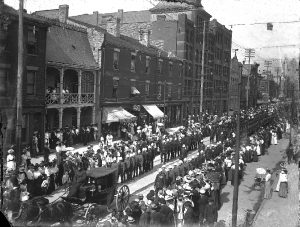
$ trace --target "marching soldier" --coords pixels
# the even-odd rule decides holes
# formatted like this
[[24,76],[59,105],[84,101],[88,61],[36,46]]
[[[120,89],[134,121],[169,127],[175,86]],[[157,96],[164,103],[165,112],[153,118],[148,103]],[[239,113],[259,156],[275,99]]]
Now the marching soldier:
[[158,173],[155,180],[154,185],[156,195],[157,195],[158,191],[163,189],[165,187],[166,183],[165,180],[166,182],[166,176],[165,172],[161,169],[160,170],[159,168]]

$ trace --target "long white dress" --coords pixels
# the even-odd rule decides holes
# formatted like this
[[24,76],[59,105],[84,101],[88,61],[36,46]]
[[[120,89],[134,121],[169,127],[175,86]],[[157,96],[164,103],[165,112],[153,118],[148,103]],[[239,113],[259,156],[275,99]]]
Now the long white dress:
[[274,191],[278,192],[280,188],[280,183],[283,182],[287,182],[288,181],[287,178],[287,174],[283,173],[280,173],[279,175],[278,184],[277,182],[276,190]]
[[256,149],[257,155],[261,155],[261,150],[260,143],[258,140],[257,143]]

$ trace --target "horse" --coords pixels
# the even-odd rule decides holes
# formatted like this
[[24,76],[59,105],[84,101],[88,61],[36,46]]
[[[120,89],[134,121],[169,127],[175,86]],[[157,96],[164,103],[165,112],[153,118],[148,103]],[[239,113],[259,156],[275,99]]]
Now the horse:
[[[52,224],[59,222],[63,224],[68,223],[71,225],[71,219],[73,215],[73,211],[72,206],[70,203],[60,200],[53,203],[49,203],[49,200],[42,197],[38,197],[36,198],[22,202],[19,210],[18,216],[15,218],[15,222],[14,226],[28,226],[30,223],[30,226],[49,226]],[[42,204],[40,203],[42,200]]]
[[135,173],[136,177],[137,175],[141,175],[144,171],[145,172],[144,164],[146,160],[144,160],[143,154],[140,154],[135,156],[136,162],[135,169]]

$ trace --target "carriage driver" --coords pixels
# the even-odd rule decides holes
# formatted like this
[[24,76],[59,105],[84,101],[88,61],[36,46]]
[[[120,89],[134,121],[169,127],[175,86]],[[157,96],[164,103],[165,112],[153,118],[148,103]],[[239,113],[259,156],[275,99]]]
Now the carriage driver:
[[78,168],[73,179],[72,185],[71,185],[69,193],[67,197],[78,197],[78,193],[79,193],[80,186],[84,184],[87,177],[86,175],[86,171],[83,168],[82,163],[79,163],[78,166]]

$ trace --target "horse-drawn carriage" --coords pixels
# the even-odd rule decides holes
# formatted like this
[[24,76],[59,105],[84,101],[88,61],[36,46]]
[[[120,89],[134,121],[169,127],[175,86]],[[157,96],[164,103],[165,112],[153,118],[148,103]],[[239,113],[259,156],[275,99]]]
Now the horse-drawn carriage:
[[[96,226],[99,221],[106,216],[113,210],[120,211],[125,209],[129,201],[130,193],[128,185],[123,185],[118,189],[117,183],[118,179],[118,168],[109,168],[102,167],[89,170],[86,171],[86,179],[79,189],[78,197],[59,197],[53,202],[49,203],[49,199],[43,197],[31,199],[22,203],[17,222],[23,225],[22,226],[30,224],[30,226],[50,225],[58,222],[64,226],[67,222],[75,226]],[[49,197],[57,197],[56,192]]]
[[121,211],[125,209],[129,201],[130,193],[128,185],[123,185],[118,189],[117,185],[118,179],[118,169],[114,167],[111,168],[101,167],[100,168],[96,168],[86,171],[87,178],[85,183],[80,189],[79,198],[65,197],[64,200],[71,203],[73,207],[74,213],[73,221],[78,224],[97,223],[101,217],[102,218],[107,215],[110,211],[114,210]]

